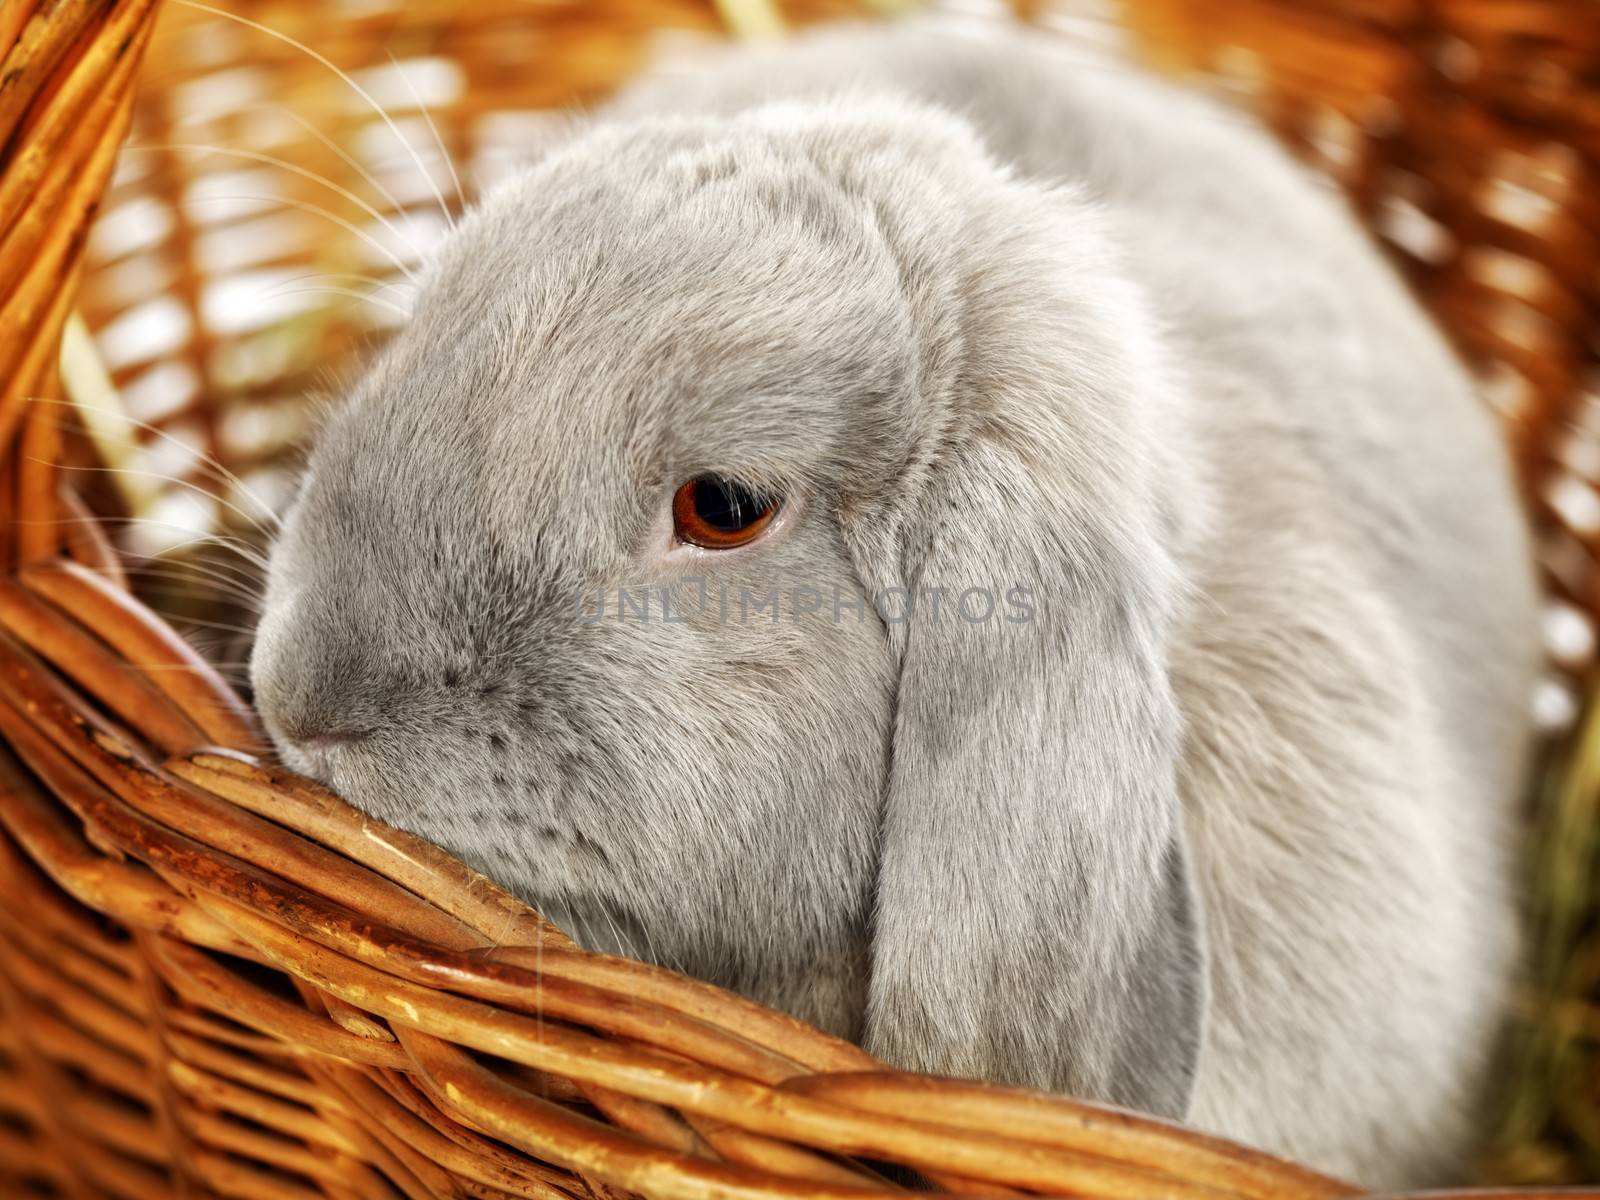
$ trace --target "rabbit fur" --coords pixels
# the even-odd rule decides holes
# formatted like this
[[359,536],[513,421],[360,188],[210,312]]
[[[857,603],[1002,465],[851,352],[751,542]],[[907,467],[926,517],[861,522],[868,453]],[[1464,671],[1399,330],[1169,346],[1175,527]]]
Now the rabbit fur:
[[[359,808],[427,836],[526,897],[593,947],[654,959],[785,1009],[906,1068],[1036,1085],[1163,1113],[1377,1187],[1449,1180],[1473,1147],[1496,1030],[1517,968],[1513,836],[1538,650],[1530,549],[1495,422],[1460,365],[1338,200],[1232,111],[1110,63],[1078,61],[1025,33],[963,34],[918,27],[830,30],[645,80],[471,210],[430,262],[413,314],[321,432],[274,551],[251,673],[262,713],[287,763],[327,780]],[[784,498],[779,520],[751,547],[713,552],[673,544],[667,503],[682,481],[709,471]],[[982,623],[953,606],[972,588],[1005,601]]]

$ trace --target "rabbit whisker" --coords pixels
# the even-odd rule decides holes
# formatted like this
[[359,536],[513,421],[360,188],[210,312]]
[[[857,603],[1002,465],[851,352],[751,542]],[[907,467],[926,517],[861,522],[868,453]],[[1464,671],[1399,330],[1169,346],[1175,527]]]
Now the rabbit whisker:
[[277,167],[323,186],[360,208],[382,226],[397,239],[405,243],[419,259],[423,253],[410,238],[379,210],[347,188],[323,175],[276,156],[251,150],[226,147],[207,143],[155,143],[125,147],[134,151],[175,151],[202,152],[241,158]]
[[[215,501],[251,525],[256,524],[255,520],[241,507],[224,497],[189,480],[182,479],[165,473],[133,467],[55,464],[61,471],[88,474],[119,475],[163,481]],[[188,528],[174,523],[157,521],[151,518],[135,517],[134,520],[175,528]],[[265,558],[253,551],[241,551],[241,553],[255,554],[255,562],[264,568],[266,564]]]
[[370,292],[365,292],[355,289],[332,286],[322,286],[310,288],[274,289],[271,295],[286,297],[308,295],[318,295],[341,296],[378,305],[394,313],[403,319],[409,320],[412,316],[411,312],[392,302],[381,299]]
[[407,148],[417,169],[427,179],[441,212],[448,223],[451,219],[448,206],[431,173],[427,171],[415,149],[402,133],[386,109],[350,75],[322,54],[294,38],[259,22],[195,0],[175,0],[184,6],[232,21],[271,37],[300,51],[333,73],[363,100],[384,122],[400,143]]
[[[388,52],[389,60],[414,100],[428,127],[442,160],[450,174],[455,194],[458,199],[464,199],[465,194],[456,166],[427,106],[423,101],[403,69],[395,58],[392,52]],[[445,213],[446,221],[453,229],[456,223],[453,216],[447,210]]]
[[[250,525],[258,527],[269,521],[274,528],[279,522],[277,515],[242,479],[218,460],[156,425],[119,411],[118,419],[184,450],[196,453],[200,464],[213,474],[216,479],[233,487],[260,509],[262,516],[247,519]],[[28,397],[30,403],[55,405],[75,411],[81,407],[76,402],[46,397]]]
[[266,196],[246,194],[228,194],[199,197],[199,202],[243,201],[291,207],[309,214],[322,217],[337,225],[389,259],[397,269],[414,284],[418,282],[417,276],[404,262],[370,233],[331,211],[309,202],[287,197]]
[[[316,139],[355,172],[388,204],[390,213],[403,213],[407,208],[376,176],[351,155],[299,113],[284,105],[265,102],[257,102],[240,108],[237,112],[275,112],[292,120],[305,132]],[[177,123],[177,127],[209,118],[196,114],[185,117]]]

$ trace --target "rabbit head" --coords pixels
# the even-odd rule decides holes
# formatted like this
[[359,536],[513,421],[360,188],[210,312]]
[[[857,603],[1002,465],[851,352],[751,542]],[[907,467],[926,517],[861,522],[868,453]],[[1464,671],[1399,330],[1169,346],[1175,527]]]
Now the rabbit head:
[[[1168,457],[1176,387],[1141,299],[1119,267],[1100,214],[1079,195],[1011,178],[954,116],[890,100],[857,95],[826,104],[768,106],[731,118],[662,118],[594,128],[490,196],[461,223],[430,268],[413,315],[321,434],[274,554],[252,671],[260,709],[287,763],[326,780],[362,810],[425,835],[526,896],[592,946],[651,958],[779,1004],[908,1067],[1040,1084],[1174,1114],[1184,1111],[1199,1055],[1205,976],[1174,781],[1179,722],[1166,679],[1165,641],[1178,590],[1186,468]],[[686,540],[676,514],[690,482],[762,512],[756,533],[731,548]]]

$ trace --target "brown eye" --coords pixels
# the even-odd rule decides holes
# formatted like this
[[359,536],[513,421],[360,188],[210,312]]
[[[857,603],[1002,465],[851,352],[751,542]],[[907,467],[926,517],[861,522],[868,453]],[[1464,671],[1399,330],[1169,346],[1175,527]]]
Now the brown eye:
[[728,549],[748,544],[769,525],[779,507],[778,499],[759,494],[732,480],[713,475],[703,475],[689,480],[678,489],[672,502],[676,536],[683,541],[709,549]]

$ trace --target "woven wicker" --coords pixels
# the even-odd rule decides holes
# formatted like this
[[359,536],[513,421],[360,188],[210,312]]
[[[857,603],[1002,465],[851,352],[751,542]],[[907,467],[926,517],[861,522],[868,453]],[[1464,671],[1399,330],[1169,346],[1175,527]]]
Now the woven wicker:
[[[5,0],[0,5],[0,930],[0,1195],[324,1197],[845,1196],[898,1191],[906,1171],[960,1194],[1321,1200],[1358,1189],[1176,1127],[1062,1099],[901,1074],[793,1020],[661,969],[585,953],[511,896],[423,842],[365,819],[322,789],[264,764],[252,714],[219,671],[133,595],[154,596],[196,628],[235,622],[259,505],[271,507],[314,393],[331,385],[394,320],[388,291],[415,248],[561,106],[601,96],[665,44],[777,25],[765,5],[664,0],[301,3],[238,0],[225,15],[198,4],[149,0]],[[1589,927],[1600,732],[1589,728],[1600,525],[1600,399],[1593,390],[1600,309],[1600,8],[1557,0],[1136,0],[1122,25],[1028,4],[1023,14],[1068,35],[1120,39],[1168,70],[1199,73],[1242,94],[1354,197],[1486,379],[1514,440],[1542,537],[1560,674],[1545,698],[1550,721],[1576,727],[1552,757],[1544,988],[1531,1004],[1505,1176],[1542,1181],[1600,1174],[1596,1070],[1578,1034],[1595,1029],[1596,955],[1573,954]],[[845,14],[847,3],[788,5],[789,21]]]

